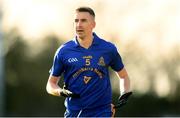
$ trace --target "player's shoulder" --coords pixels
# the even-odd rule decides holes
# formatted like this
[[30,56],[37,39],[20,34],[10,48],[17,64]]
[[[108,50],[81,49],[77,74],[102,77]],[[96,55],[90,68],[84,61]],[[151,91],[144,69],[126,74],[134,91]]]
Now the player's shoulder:
[[111,50],[113,49],[117,49],[116,48],[115,44],[105,39],[99,38],[101,46],[104,47],[105,47]]
[[73,39],[71,40],[70,40],[67,42],[61,45],[60,48],[64,49],[73,47],[75,44]]
[[57,50],[57,53],[64,53],[67,49],[71,48],[75,45],[73,40],[69,40],[69,41],[63,44],[61,44]]

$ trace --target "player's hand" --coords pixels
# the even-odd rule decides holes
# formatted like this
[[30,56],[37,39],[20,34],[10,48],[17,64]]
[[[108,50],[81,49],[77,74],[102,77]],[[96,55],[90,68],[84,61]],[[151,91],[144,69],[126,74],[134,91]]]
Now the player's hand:
[[78,94],[73,93],[70,91],[66,89],[61,89],[60,94],[60,96],[67,97],[81,98],[80,97],[80,95]]
[[119,108],[125,105],[127,102],[130,96],[131,94],[132,96],[132,92],[128,92],[126,93],[125,93],[119,97],[117,105],[114,106],[114,108]]

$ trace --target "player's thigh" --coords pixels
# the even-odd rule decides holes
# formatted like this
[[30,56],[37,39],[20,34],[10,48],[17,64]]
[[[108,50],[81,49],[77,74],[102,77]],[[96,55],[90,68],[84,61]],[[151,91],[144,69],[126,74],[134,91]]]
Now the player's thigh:
[[111,117],[112,115],[111,107],[106,107],[108,108],[97,110],[97,111],[95,116],[98,117]]
[[64,117],[77,117],[79,113],[79,111],[71,111],[67,109],[66,110],[64,114]]
[[93,112],[95,117],[111,117],[112,116],[111,105],[112,104],[107,104],[109,105],[102,106],[98,108],[92,110],[95,111]]

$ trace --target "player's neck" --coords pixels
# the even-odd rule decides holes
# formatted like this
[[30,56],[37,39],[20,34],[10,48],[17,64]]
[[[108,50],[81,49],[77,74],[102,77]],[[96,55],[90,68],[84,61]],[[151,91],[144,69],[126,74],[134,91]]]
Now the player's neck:
[[93,35],[88,36],[90,37],[79,38],[81,37],[77,38],[77,39],[81,47],[82,46],[84,48],[88,49],[92,44],[93,40]]

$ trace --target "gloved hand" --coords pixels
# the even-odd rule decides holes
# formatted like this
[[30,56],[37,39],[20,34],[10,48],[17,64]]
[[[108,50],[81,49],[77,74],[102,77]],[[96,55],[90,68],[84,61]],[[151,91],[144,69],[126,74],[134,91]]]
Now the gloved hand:
[[72,93],[72,92],[68,90],[63,88],[60,92],[60,95],[65,97],[69,97],[80,98],[80,95],[78,94]]
[[115,108],[119,108],[123,106],[127,103],[129,96],[132,95],[132,92],[129,92],[125,93],[119,97],[118,102],[114,107]]

